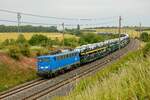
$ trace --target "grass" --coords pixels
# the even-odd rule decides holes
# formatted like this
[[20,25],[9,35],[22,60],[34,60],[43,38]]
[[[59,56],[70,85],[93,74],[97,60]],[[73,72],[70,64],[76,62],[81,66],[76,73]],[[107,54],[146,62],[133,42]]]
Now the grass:
[[1,92],[17,85],[23,83],[34,79],[37,78],[35,70],[28,68],[29,69],[22,68],[19,66],[9,66],[0,62],[0,92]]
[[[45,35],[50,38],[53,39],[57,39],[61,40],[62,38],[62,33],[21,33],[24,34],[25,38],[28,40],[33,36],[31,35],[37,34],[41,34]],[[3,41],[7,39],[17,39],[17,38],[19,34],[17,33],[0,33],[0,41]],[[76,37],[76,36],[68,34],[65,34],[65,38],[69,38]]]
[[150,57],[146,58],[144,58],[140,50],[135,52],[130,53],[126,56],[122,58],[118,61],[111,65],[105,68],[99,72],[95,75],[91,76],[80,81],[72,92],[67,96],[54,98],[54,99],[59,100],[149,100],[150,98]]
[[148,32],[150,35],[150,30],[148,30],[146,31],[143,32]]

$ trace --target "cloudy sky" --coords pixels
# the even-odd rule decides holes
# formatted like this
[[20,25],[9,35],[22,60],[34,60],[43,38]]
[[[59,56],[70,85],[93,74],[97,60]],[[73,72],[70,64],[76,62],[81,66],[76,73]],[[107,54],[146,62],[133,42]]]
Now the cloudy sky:
[[[138,25],[140,21],[145,26],[150,26],[150,19],[149,21],[150,15],[150,0],[0,0],[0,9],[4,9],[8,10],[21,12],[35,14],[49,16],[61,17],[74,18],[100,18],[94,22],[86,22],[89,23],[108,23],[112,21],[113,24],[110,25],[118,24],[117,23],[117,16],[120,16],[120,14],[123,18],[123,25]],[[29,16],[24,16],[23,19],[24,20],[32,22],[36,21],[43,22],[48,22],[47,20],[51,21],[48,23],[63,22],[62,20],[57,21],[54,19],[42,19],[30,18],[26,18]],[[12,14],[7,14],[3,12],[0,12],[0,19],[3,19],[16,20],[16,15]],[[67,22],[70,23],[75,23],[73,22]],[[4,23],[3,21],[3,23],[1,22],[3,25]]]

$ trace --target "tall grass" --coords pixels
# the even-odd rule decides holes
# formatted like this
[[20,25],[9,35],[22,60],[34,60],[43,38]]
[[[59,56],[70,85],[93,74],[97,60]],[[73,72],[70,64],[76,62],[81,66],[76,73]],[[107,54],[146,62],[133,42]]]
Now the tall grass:
[[36,73],[33,69],[27,68],[29,69],[22,68],[18,66],[9,66],[0,62],[0,92],[1,92],[17,85],[23,83],[27,81],[32,80],[37,77],[36,74]]
[[100,72],[93,76],[87,78],[79,82],[74,91],[69,94],[68,96],[55,98],[55,99],[60,100],[149,100],[150,98],[150,57],[144,58],[140,50],[129,54],[117,62],[100,71]]

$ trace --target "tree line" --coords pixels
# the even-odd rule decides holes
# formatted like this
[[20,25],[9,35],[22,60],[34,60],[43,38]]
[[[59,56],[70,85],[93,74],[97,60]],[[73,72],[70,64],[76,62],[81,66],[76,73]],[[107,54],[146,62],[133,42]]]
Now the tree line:
[[[20,26],[19,30],[22,32],[58,32],[57,27],[53,26],[48,27],[38,26],[26,25],[24,26]],[[18,27],[16,26],[10,26],[0,25],[0,32],[18,32]]]

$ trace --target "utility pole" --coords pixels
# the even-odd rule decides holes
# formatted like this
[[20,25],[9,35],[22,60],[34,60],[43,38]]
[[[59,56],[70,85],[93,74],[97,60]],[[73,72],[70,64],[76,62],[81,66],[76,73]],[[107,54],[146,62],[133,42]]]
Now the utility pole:
[[119,18],[119,26],[118,30],[119,38],[119,51],[121,47],[120,48],[121,39],[120,41],[121,31],[121,23],[122,19],[120,15]]
[[64,23],[62,23],[63,33],[63,49],[64,47],[64,38],[65,30]]
[[140,21],[139,32],[139,38],[142,33],[142,25]]
[[127,27],[125,27],[125,33],[127,33]]
[[17,13],[17,17],[18,25],[18,33],[20,33],[20,29],[21,19],[21,13]]

